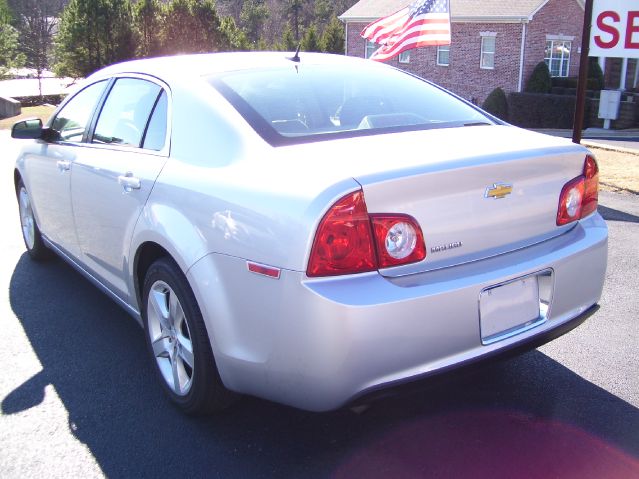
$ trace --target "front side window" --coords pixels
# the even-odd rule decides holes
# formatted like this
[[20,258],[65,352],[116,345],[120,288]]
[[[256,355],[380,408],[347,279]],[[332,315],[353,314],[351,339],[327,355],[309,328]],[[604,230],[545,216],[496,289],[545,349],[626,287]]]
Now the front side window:
[[440,128],[470,124],[492,124],[485,116],[475,109],[427,82],[398,70],[375,64],[367,65],[364,61],[356,64],[308,65],[229,72],[210,78],[211,83],[264,139],[275,146],[340,137],[368,135],[384,132]]
[[494,69],[495,58],[496,36],[481,36],[481,50],[480,67],[483,69]]
[[140,147],[142,142],[151,113],[162,90],[157,84],[145,80],[134,78],[121,78],[116,81],[109,94],[100,113],[93,137],[92,143],[115,144],[119,146]]
[[450,45],[441,45],[437,47],[437,65],[444,66],[449,66],[450,60],[449,61],[450,51]]
[[106,79],[93,84],[87,87],[74,96],[57,114],[51,125],[52,128],[59,133],[61,141],[76,142],[82,142],[84,134],[92,117],[95,108],[107,84]]
[[545,57],[545,61],[553,77],[565,77],[569,76],[569,72],[571,48],[572,42],[570,41],[562,41],[552,40],[546,42]]

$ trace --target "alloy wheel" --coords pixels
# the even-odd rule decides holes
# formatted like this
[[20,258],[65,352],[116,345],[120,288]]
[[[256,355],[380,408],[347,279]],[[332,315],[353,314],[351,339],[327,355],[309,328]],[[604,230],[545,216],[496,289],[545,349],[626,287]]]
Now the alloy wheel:
[[163,281],[156,281],[150,289],[147,302],[148,331],[154,355],[161,373],[168,387],[178,396],[186,396],[191,389],[194,372],[194,362],[192,338],[184,311],[177,296],[171,287]]
[[35,221],[29,196],[24,186],[22,186],[19,191],[19,204],[21,227],[24,240],[29,250],[33,249],[35,244]]

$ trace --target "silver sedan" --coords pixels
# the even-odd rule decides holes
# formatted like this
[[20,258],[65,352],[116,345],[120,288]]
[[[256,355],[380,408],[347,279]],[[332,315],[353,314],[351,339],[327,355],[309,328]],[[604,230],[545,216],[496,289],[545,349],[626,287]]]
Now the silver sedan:
[[238,394],[249,394],[314,411],[335,409],[372,390],[442,372],[513,349],[538,345],[572,329],[598,308],[607,262],[607,226],[597,211],[598,167],[592,155],[580,145],[514,128],[430,83],[390,67],[365,60],[319,54],[237,53],[149,59],[110,66],[90,76],[60,105],[46,125],[35,119],[16,123],[11,135],[25,140],[14,173],[23,235],[29,255],[39,261],[55,251],[130,313],[144,327],[150,357],[169,398],[187,413],[203,413],[228,406]]

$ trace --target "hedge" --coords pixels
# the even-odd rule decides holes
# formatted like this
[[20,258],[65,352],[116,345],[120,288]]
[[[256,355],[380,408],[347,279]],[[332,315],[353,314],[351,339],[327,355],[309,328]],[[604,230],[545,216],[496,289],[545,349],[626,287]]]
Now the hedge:
[[[576,89],[578,86],[578,77],[553,77],[551,81],[552,81],[552,87],[560,87],[572,89]],[[587,78],[587,90],[601,90],[601,83],[599,79],[593,78]]]
[[59,105],[66,96],[66,94],[58,94],[56,95],[32,96],[19,97],[15,97],[16,100],[20,101],[22,107],[26,107],[37,106],[45,104]]
[[[526,128],[552,128],[569,129],[573,127],[574,115],[576,99],[574,96],[532,93],[510,93],[508,97],[508,104],[509,122],[515,125]],[[585,118],[589,118],[589,108],[590,102],[586,102],[586,107]],[[584,124],[584,128],[588,126]]]

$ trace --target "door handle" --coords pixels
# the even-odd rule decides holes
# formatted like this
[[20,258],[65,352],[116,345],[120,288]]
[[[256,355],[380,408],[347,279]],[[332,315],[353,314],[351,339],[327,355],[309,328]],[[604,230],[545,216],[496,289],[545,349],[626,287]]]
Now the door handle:
[[124,191],[128,193],[135,189],[141,189],[141,182],[139,178],[133,176],[132,172],[128,172],[124,175],[118,176],[118,183],[123,187]]
[[71,164],[71,162],[66,160],[60,160],[56,162],[57,167],[60,172],[63,173],[66,171],[70,170]]

